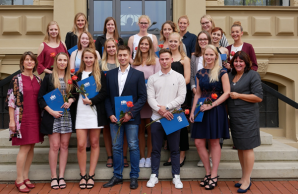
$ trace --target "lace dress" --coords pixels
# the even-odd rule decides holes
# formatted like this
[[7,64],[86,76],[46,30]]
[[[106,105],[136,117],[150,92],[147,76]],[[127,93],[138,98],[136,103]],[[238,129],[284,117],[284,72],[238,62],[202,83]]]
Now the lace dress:
[[[191,137],[197,139],[220,139],[218,138],[230,139],[227,113],[225,107],[225,103],[223,103],[209,110],[204,112],[204,114],[202,122],[195,122],[193,126]],[[218,99],[222,95],[223,91],[222,83],[221,78],[227,71],[225,68],[221,69],[219,76],[219,81],[215,82],[209,83],[209,69],[203,68],[197,72],[196,76],[199,80],[199,85],[202,94],[201,97],[210,97],[212,93],[216,93],[218,95]]]

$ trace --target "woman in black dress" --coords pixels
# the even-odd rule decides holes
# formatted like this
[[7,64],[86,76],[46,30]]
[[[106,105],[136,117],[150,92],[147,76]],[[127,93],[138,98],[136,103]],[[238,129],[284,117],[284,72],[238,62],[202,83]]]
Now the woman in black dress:
[[103,57],[103,52],[104,48],[103,48],[105,44],[105,41],[110,38],[114,39],[118,45],[123,45],[124,43],[122,38],[120,38],[118,31],[116,22],[114,18],[112,17],[107,17],[104,24],[103,34],[102,36],[98,36],[95,43],[96,49],[99,53],[101,58]]
[[77,45],[78,41],[78,37],[80,36],[82,32],[87,31],[88,31],[88,23],[86,15],[83,13],[77,13],[75,16],[74,20],[74,24],[72,30],[66,34],[65,43],[68,50]]
[[245,193],[251,186],[250,178],[254,163],[254,153],[253,148],[260,146],[261,142],[259,124],[259,108],[258,103],[262,101],[263,93],[260,76],[256,71],[251,70],[251,63],[249,56],[243,51],[237,51],[231,61],[231,66],[232,70],[229,74],[229,79],[231,87],[230,99],[228,101],[228,106],[230,121],[230,126],[234,145],[238,150],[238,155],[242,170],[242,176],[239,182],[235,184],[235,187],[239,187],[238,192]]

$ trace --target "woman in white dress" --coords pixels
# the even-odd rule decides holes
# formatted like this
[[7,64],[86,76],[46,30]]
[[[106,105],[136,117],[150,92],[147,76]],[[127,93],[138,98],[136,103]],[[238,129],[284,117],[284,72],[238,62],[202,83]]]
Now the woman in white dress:
[[132,64],[135,57],[138,45],[140,40],[143,36],[147,36],[150,37],[153,43],[154,50],[155,52],[157,51],[158,43],[157,38],[155,35],[151,34],[150,35],[147,31],[151,24],[151,22],[150,18],[146,15],[141,15],[138,20],[138,24],[140,29],[139,33],[130,37],[128,41],[128,46],[130,47],[131,53],[132,54],[133,52],[133,57],[130,62]]
[[[91,76],[94,76],[98,94],[94,97],[89,99],[86,95],[83,99],[81,94],[76,94],[76,99],[78,99],[77,104],[76,110],[73,111],[76,115],[73,116],[77,119],[74,122],[77,135],[77,154],[80,171],[81,180],[79,185],[81,189],[89,189],[93,188],[94,184],[94,179],[96,166],[98,161],[100,148],[99,147],[99,140],[101,129],[105,125],[107,124],[107,119],[105,111],[104,103],[106,96],[106,81],[104,73],[100,70],[97,55],[95,49],[87,48],[83,50],[81,63],[80,68],[77,73],[78,81],[85,79]],[[86,168],[86,161],[87,159],[85,145],[86,147],[86,143],[87,133],[89,129],[91,147],[90,166],[89,173],[87,179]]]

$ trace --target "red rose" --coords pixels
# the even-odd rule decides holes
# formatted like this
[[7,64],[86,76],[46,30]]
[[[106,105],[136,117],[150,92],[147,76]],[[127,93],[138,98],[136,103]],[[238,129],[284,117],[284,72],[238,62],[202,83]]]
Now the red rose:
[[75,69],[72,69],[70,70],[72,74],[73,73],[75,72]]
[[54,58],[56,55],[56,53],[50,53],[50,57]]
[[79,78],[75,75],[71,77],[73,81],[75,81]]
[[231,53],[231,56],[234,56],[235,54],[235,52],[233,50]]
[[218,97],[219,96],[215,93],[211,94],[211,96],[212,99],[217,99]]
[[93,40],[95,44],[96,41],[97,40]]
[[115,41],[118,45],[118,40],[116,40]]
[[68,84],[72,84],[72,80],[70,78],[68,81]]
[[139,49],[137,48],[139,47],[135,47],[135,50]]
[[163,48],[163,44],[159,44],[158,46],[159,48]]
[[134,106],[133,103],[134,102],[128,101],[127,103],[127,107],[133,107]]
[[185,109],[185,111],[184,111],[187,116],[189,113],[189,109]]

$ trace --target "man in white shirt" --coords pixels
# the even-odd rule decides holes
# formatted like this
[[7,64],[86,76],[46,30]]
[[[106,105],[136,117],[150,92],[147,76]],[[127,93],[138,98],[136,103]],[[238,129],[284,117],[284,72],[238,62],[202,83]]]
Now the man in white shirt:
[[[173,60],[171,51],[167,49],[162,49],[159,53],[160,58],[159,59],[161,67],[161,70],[154,75],[150,76],[147,84],[147,88],[148,102],[153,112],[151,119],[155,120],[161,117],[164,117],[169,120],[173,119],[173,116],[171,112],[175,109],[179,109],[182,103],[184,102],[186,93],[186,85],[185,80],[183,76],[177,72],[171,69],[171,64]],[[158,121],[151,125],[152,146],[151,161],[151,167],[152,173],[150,179],[147,183],[147,187],[154,187],[157,182],[158,184],[158,174],[160,162],[160,154],[165,133],[161,123]],[[180,130],[178,130],[166,136],[168,141],[171,154],[172,169],[173,181],[175,188],[183,189],[183,185],[180,179],[180,156],[179,152]]]

